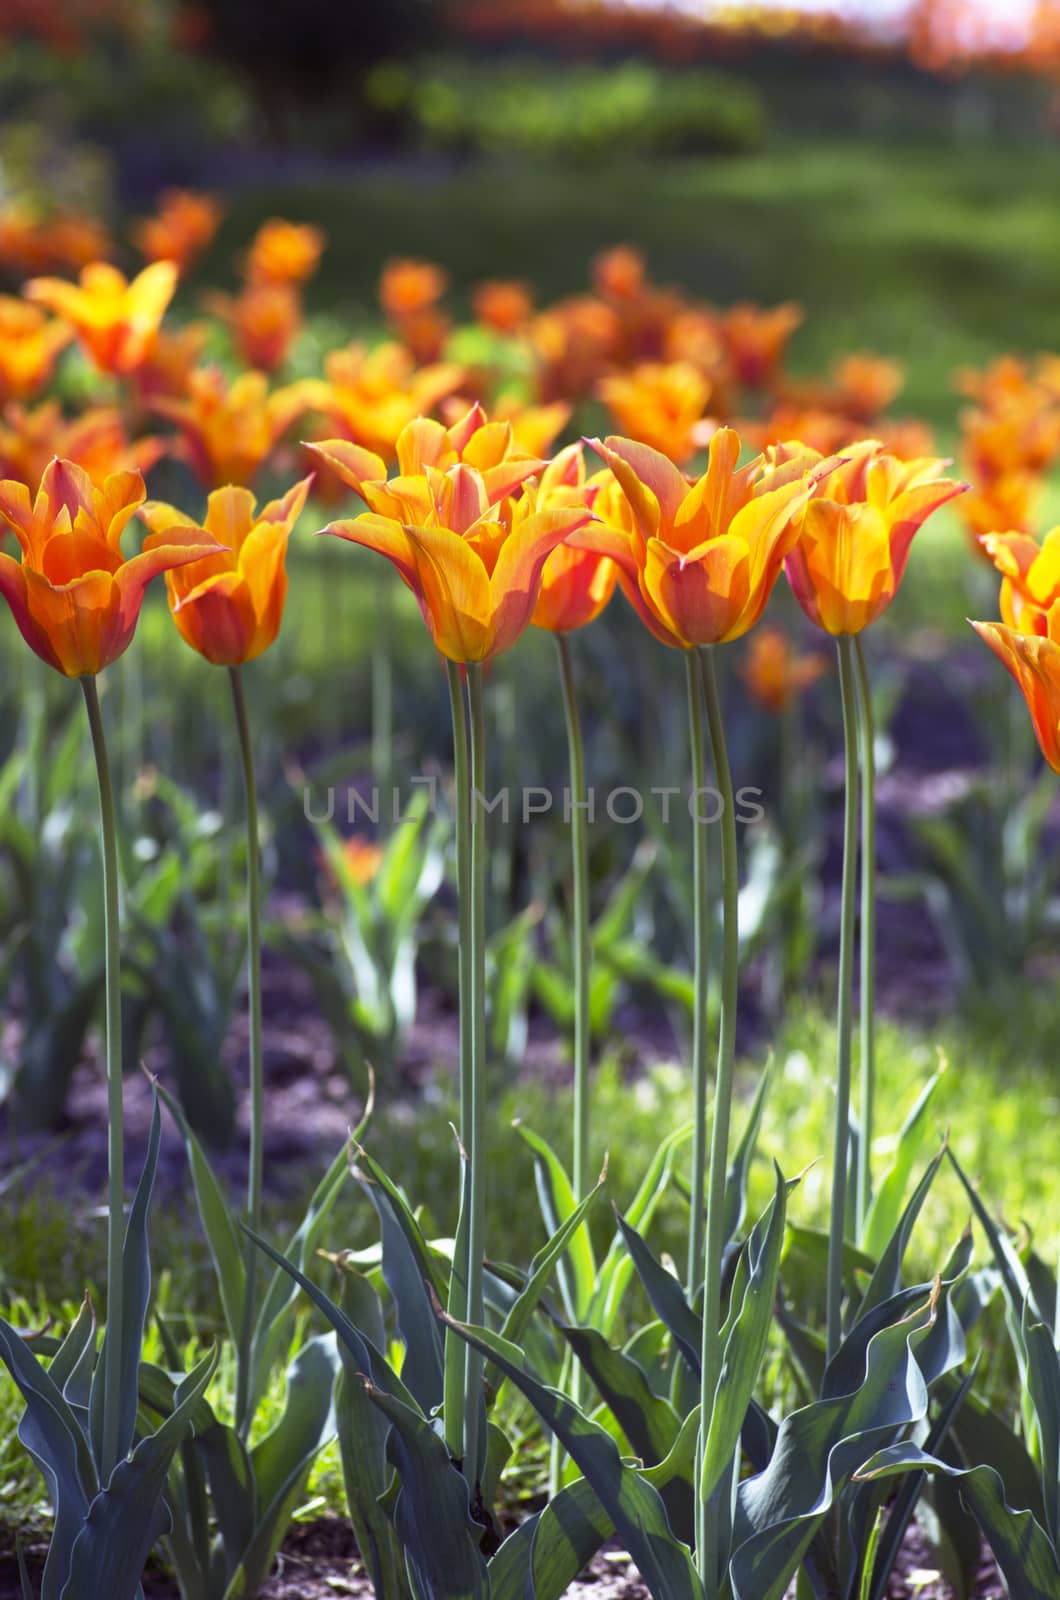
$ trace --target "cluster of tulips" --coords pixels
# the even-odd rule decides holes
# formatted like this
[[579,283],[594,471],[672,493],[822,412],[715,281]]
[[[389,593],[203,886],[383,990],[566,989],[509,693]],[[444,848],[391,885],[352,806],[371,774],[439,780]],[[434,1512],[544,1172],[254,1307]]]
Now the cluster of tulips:
[[[480,377],[445,363],[444,276],[425,263],[396,263],[383,276],[383,306],[397,341],[330,357],[326,377],[269,393],[276,339],[323,244],[317,230],[272,222],[250,247],[244,292],[222,309],[239,346],[260,364],[229,383],[219,368],[194,368],[194,339],[160,326],[178,275],[216,220],[172,198],[143,247],[171,252],[130,282],[105,262],[85,266],[79,284],[40,278],[0,311],[0,380],[7,388],[0,511],[20,550],[0,553],[0,590],[30,650],[83,691],[97,765],[105,894],[109,1171],[106,1327],[100,1349],[90,1301],[64,1339],[29,1339],[0,1321],[0,1354],[27,1402],[21,1435],[48,1482],[56,1517],[42,1594],[133,1600],[150,1550],[161,1539],[186,1597],[235,1600],[263,1583],[316,1452],[334,1425],[342,1443],[348,1507],[366,1569],[383,1600],[557,1599],[602,1542],[616,1531],[656,1600],[781,1600],[796,1574],[803,1594],[881,1597],[917,1498],[929,1476],[958,1484],[949,1514],[977,1522],[1015,1595],[1060,1597],[1060,1363],[1042,1285],[966,1185],[996,1255],[994,1274],[973,1274],[967,1237],[928,1283],[903,1283],[905,1251],[943,1149],[906,1199],[907,1156],[881,1184],[874,1173],[874,738],[862,634],[888,610],[923,522],[966,488],[933,456],[910,454],[911,424],[864,436],[896,389],[893,368],[861,358],[811,394],[783,379],[781,353],[797,311],[715,310],[651,286],[634,251],[612,251],[596,264],[596,293],[537,313],[522,285],[484,285],[475,300],[479,319],[536,351],[535,394],[488,410],[465,390]],[[263,1239],[261,891],[253,740],[243,670],[275,642],[285,613],[287,544],[312,487],[308,475],[260,508],[249,483],[298,415],[329,421],[305,446],[328,499],[352,491],[367,508],[322,530],[386,556],[416,600],[450,686],[459,913],[459,1216],[453,1240],[432,1239],[357,1135],[338,1155],[284,1252]],[[161,574],[180,637],[230,677],[247,804],[251,1134],[245,1211],[234,1212],[179,1108],[159,1085],[146,1166],[125,1216],[119,878],[115,807],[96,680],[130,646],[147,585]],[[767,1075],[739,1141],[732,1141],[740,857],[715,655],[757,627],[782,571],[810,624],[836,641],[846,774],[831,1220],[817,1256],[824,1328],[800,1320],[785,1297],[781,1270],[791,1181],[778,1172],[767,1210],[745,1229],[746,1182]],[[691,1126],[672,1130],[598,1262],[586,1220],[603,1187],[592,1125],[586,776],[572,635],[596,619],[618,588],[656,641],[685,658],[691,786],[706,789],[708,749],[720,798],[721,1005],[712,1093],[710,1072],[708,819],[693,807],[694,971]],[[549,1238],[527,1271],[498,1264],[487,1215],[486,885],[488,760],[482,671],[533,626],[555,634],[570,757],[574,983],[573,1117],[569,1165],[528,1129]],[[236,1369],[229,1416],[215,1410],[216,1349],[189,1374],[145,1365],[141,1353],[150,1296],[147,1219],[160,1135],[159,1097],[169,1105],[185,1144]],[[1046,755],[1060,770],[1060,580],[1055,541],[991,529],[984,546],[1003,574],[1002,625],[977,625],[1024,687]],[[1031,1504],[1014,1499],[997,1436],[971,1427],[964,1341],[996,1292],[1005,1294],[1024,1390],[1025,1437],[1005,1445],[1039,1487]],[[80,459],[54,446],[80,425],[21,409],[66,339],[74,337],[123,398]],[[493,1513],[508,1454],[499,1398],[507,1383],[523,1393],[555,1440],[548,1503],[507,1534]],[[329,1297],[308,1271],[348,1164],[381,1220],[380,1252],[339,1257],[341,1291]],[[141,467],[164,445],[125,431],[150,411],[175,423],[185,459],[210,491],[204,512],[147,499]],[[254,1423],[300,1285],[332,1327],[295,1355],[282,1420],[262,1439]],[[643,1236],[684,1147],[689,1146],[687,1256],[682,1276],[656,1258]],[[755,1398],[777,1312],[806,1402],[778,1421]],[[595,392],[627,431],[548,451],[575,401]],[[768,396],[747,451],[725,415],[751,387]],[[31,481],[19,470],[35,432],[52,432],[51,457]],[[852,1115],[855,955],[860,954],[859,1114]],[[627,1289],[635,1276],[652,1306],[652,1320],[629,1335]],[[782,697],[787,659],[765,646],[756,676]],[[135,517],[148,530],[139,553],[126,557],[121,540]],[[703,471],[682,470],[704,444]]]

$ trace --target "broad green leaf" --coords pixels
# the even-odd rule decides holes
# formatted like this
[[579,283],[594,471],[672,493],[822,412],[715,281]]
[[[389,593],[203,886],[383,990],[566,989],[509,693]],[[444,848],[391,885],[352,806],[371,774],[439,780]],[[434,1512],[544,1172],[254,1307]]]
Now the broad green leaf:
[[639,1472],[623,1463],[614,1440],[605,1430],[582,1414],[565,1395],[542,1384],[524,1368],[522,1351],[488,1330],[459,1324],[458,1333],[505,1372],[524,1395],[582,1473],[592,1485],[655,1600],[702,1600],[702,1587],[686,1546],[673,1535],[659,1491]]
[[388,1456],[398,1475],[400,1487],[394,1506],[394,1522],[420,1595],[431,1600],[484,1600],[491,1593],[486,1564],[477,1543],[481,1530],[472,1522],[467,1481],[450,1460],[443,1440],[421,1415],[369,1383],[366,1393],[391,1424],[387,1445]]
[[901,1285],[901,1268],[914,1226],[946,1151],[944,1145],[931,1162],[881,1250],[879,1260],[858,1309],[859,1317],[898,1292]]
[[[516,1122],[516,1130],[534,1154],[535,1180],[540,1207],[548,1234],[554,1235],[576,1209],[577,1203],[569,1178],[562,1163],[546,1141],[522,1123]],[[559,1277],[568,1320],[578,1322],[587,1311],[596,1286],[597,1268],[587,1225],[576,1229],[568,1243],[565,1258],[559,1265]]]
[[162,1499],[167,1473],[174,1456],[189,1427],[191,1415],[216,1371],[219,1352],[215,1347],[178,1386],[175,1409],[154,1433],[140,1440],[130,1457],[120,1460],[107,1485],[94,1497],[70,1553],[69,1576],[59,1593],[62,1600],[135,1600],[146,1560],[154,1543],[166,1530],[169,1521]]
[[158,1092],[176,1124],[185,1147],[199,1214],[214,1267],[218,1290],[229,1338],[235,1347],[242,1335],[243,1302],[245,1291],[245,1266],[237,1232],[227,1200],[201,1145],[176,1100],[159,1084]]
[[[692,1123],[687,1123],[668,1134],[657,1148],[632,1203],[624,1212],[627,1225],[645,1233],[669,1184],[673,1163],[679,1150],[692,1137]],[[633,1262],[620,1234],[616,1234],[602,1264],[586,1321],[597,1328],[607,1337],[611,1336],[626,1288],[634,1272]]]
[[668,1328],[692,1373],[699,1378],[702,1335],[702,1320],[689,1306],[682,1288],[676,1277],[658,1262],[634,1226],[616,1211],[616,1220],[633,1264],[655,1312]]
[[539,1513],[527,1519],[507,1538],[488,1564],[491,1600],[559,1600],[615,1528],[592,1487],[583,1476],[561,1490]]
[[624,1433],[634,1453],[648,1466],[656,1465],[667,1456],[679,1432],[680,1420],[670,1402],[653,1393],[643,1370],[633,1358],[614,1348],[594,1329],[574,1327],[560,1323],[560,1330]]
[[574,1233],[581,1227],[593,1205],[603,1189],[606,1177],[606,1167],[596,1185],[573,1210],[533,1259],[523,1287],[507,1314],[501,1329],[502,1337],[517,1345],[521,1343],[532,1316],[546,1287],[552,1271]]
[[1038,1452],[1043,1494],[1046,1529],[1056,1548],[1060,1549],[1060,1358],[1051,1333],[1041,1322],[1029,1321],[1029,1301],[1024,1308],[1025,1320],[1024,1339],[1027,1352],[1027,1382],[1030,1400],[1035,1412],[1038,1432]]
[[1053,1543],[1028,1510],[1015,1510],[1007,1503],[1003,1481],[994,1469],[986,1464],[968,1469],[956,1468],[926,1453],[909,1441],[882,1450],[867,1461],[857,1476],[865,1480],[903,1474],[911,1470],[943,1475],[957,1481],[962,1500],[974,1515],[1006,1581],[1011,1600],[1060,1600],[1060,1566]]
[[258,1513],[257,1494],[249,1453],[236,1430],[218,1421],[194,1440],[191,1447],[200,1461],[209,1484],[210,1502],[216,1520],[220,1543],[220,1559],[226,1588],[252,1541]]
[[931,1129],[928,1112],[943,1075],[944,1068],[940,1068],[930,1079],[921,1092],[898,1134],[893,1163],[874,1194],[866,1219],[860,1245],[866,1253],[877,1260],[882,1255],[898,1223],[907,1186]]

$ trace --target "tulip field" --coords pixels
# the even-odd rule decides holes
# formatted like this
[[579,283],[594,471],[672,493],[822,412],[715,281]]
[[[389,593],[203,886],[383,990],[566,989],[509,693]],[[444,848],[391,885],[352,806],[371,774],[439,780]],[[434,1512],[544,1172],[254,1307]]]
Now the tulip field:
[[[985,324],[965,340],[908,314],[908,348],[872,348],[852,301],[834,317],[805,294],[728,293],[657,269],[648,223],[568,251],[560,206],[535,270],[467,270],[475,243],[375,194],[361,197],[402,217],[355,240],[372,304],[343,296],[328,256],[349,225],[320,204],[250,214],[239,196],[175,187],[117,229],[89,211],[0,207],[0,1218],[0,1599],[547,1600],[907,1600],[1060,1600],[1059,1006],[1060,528],[1051,527],[1060,444],[1060,353],[1047,329],[1011,349]],[[907,316],[897,302],[865,311],[873,333]],[[496,203],[535,214],[534,190]]]

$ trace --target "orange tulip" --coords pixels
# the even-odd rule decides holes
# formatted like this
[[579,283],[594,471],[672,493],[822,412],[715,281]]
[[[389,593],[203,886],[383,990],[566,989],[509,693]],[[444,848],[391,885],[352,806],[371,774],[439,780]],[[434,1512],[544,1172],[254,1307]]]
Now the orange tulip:
[[132,226],[130,233],[136,248],[149,261],[172,260],[184,273],[212,241],[222,220],[223,208],[214,196],[204,193],[179,189],[168,189],[161,196],[157,215],[143,219]]
[[578,296],[558,302],[536,316],[529,327],[529,337],[538,361],[537,386],[539,399],[544,403],[579,399],[590,392],[609,365],[617,349],[622,331],[620,319],[612,307],[591,296]]
[[161,328],[143,362],[132,375],[139,401],[144,404],[157,397],[182,398],[189,387],[194,370],[199,366],[211,332],[210,326],[202,321],[192,321],[177,329]]
[[592,508],[603,525],[578,533],[576,544],[612,556],[619,566],[621,587],[653,634],[669,646],[686,649],[736,639],[760,618],[795,535],[793,519],[812,492],[813,482],[806,469],[824,470],[815,454],[796,448],[787,460],[771,465],[761,456],[739,470],[740,439],[731,428],[721,428],[711,438],[707,471],[691,484],[669,459],[644,444],[621,438],[590,441],[610,467],[622,495],[600,493]]
[[1040,544],[1033,538],[1020,532],[992,533],[981,538],[981,546],[1002,577],[1000,603],[1002,620],[1007,626],[1025,633],[1047,635],[1049,614],[1060,595],[1060,526],[1048,532]]
[[99,370],[120,375],[130,374],[144,361],[156,337],[163,316],[176,287],[177,269],[172,262],[156,262],[146,268],[130,283],[118,269],[104,262],[93,262],[82,270],[79,286],[57,278],[37,278],[26,285],[26,297],[48,307],[74,326],[80,341]]
[[781,628],[764,625],[752,633],[742,675],[753,698],[769,712],[780,714],[828,670],[828,663],[821,654],[797,655],[788,636]]
[[387,317],[398,322],[433,308],[444,293],[448,285],[448,276],[443,268],[431,262],[407,259],[395,259],[386,263],[380,276],[379,295],[382,310]]
[[1043,404],[1041,396],[1032,395],[1025,400],[1013,402],[998,412],[967,412],[961,420],[967,460],[975,478],[988,482],[998,477],[1026,472],[1040,474],[1049,468],[1060,452],[1060,412],[1050,404]]
[[637,299],[645,288],[647,279],[645,258],[640,251],[630,246],[619,245],[602,252],[595,257],[591,266],[592,281],[596,292],[609,301],[622,303]]
[[557,437],[569,423],[572,409],[568,402],[558,401],[548,405],[532,405],[510,393],[499,395],[491,408],[494,421],[510,421],[515,444],[519,449],[531,455],[547,457]]
[[284,364],[301,326],[301,302],[297,290],[288,284],[248,284],[238,296],[212,294],[204,297],[204,305],[229,326],[237,352],[243,362],[256,369],[271,373]]
[[878,442],[869,440],[850,447],[848,459],[816,483],[814,496],[796,518],[797,541],[784,565],[792,589],[802,609],[813,623],[834,636],[858,633],[878,619],[893,600],[903,577],[912,539],[929,515],[968,486],[940,475],[946,462],[930,458],[904,462],[884,452]]
[[160,395],[151,402],[153,410],[174,422],[183,434],[184,455],[205,487],[216,487],[228,482],[249,483],[291,425],[314,401],[319,386],[311,382],[293,384],[270,393],[264,373],[245,372],[229,384],[220,368],[207,367],[191,374],[187,399],[179,400]]
[[1039,475],[1028,473],[1009,473],[991,480],[979,488],[974,486],[959,502],[958,510],[978,553],[983,554],[982,536],[1005,530],[1029,531],[1034,519],[1034,510],[1041,486]]
[[749,303],[736,303],[722,315],[721,326],[727,349],[737,379],[743,386],[756,388],[769,386],[776,378],[782,365],[789,339],[805,318],[801,307],[790,301],[769,309]]
[[246,263],[246,276],[249,283],[295,285],[303,283],[315,272],[326,243],[326,236],[321,229],[310,224],[297,224],[281,219],[272,219],[262,224],[251,244]]
[[[619,574],[613,561],[594,552],[560,544],[549,555],[542,570],[540,593],[532,618],[533,625],[549,632],[566,633],[587,625],[598,617],[611,599]],[[541,475],[537,498],[540,509],[581,506],[591,508],[600,488],[600,480],[611,477],[610,473],[600,473],[593,481],[587,477],[582,444],[572,444],[558,454]]]
[[900,364],[885,358],[861,353],[852,353],[838,360],[834,368],[837,408],[853,419],[865,422],[873,420],[892,403],[904,385],[904,370]]
[[542,507],[537,487],[526,480],[544,464],[514,451],[510,425],[488,423],[477,407],[451,430],[422,418],[410,425],[398,442],[399,475],[387,483],[383,460],[344,441],[329,441],[312,448],[364,497],[371,510],[353,520],[333,523],[323,530],[386,555],[416,598],[437,650],[455,663],[482,662],[510,648],[530,623],[538,597],[542,570],[551,551],[591,517],[585,505]]
[[148,471],[165,451],[164,441],[154,436],[130,442],[120,410],[110,407],[91,408],[72,420],[65,419],[57,401],[48,401],[31,410],[11,404],[0,419],[0,477],[18,480],[31,487],[39,483],[50,461],[58,455],[81,467],[99,488],[106,478],[119,471]]
[[196,529],[148,537],[140,554],[126,561],[119,546],[122,532],[146,498],[142,476],[137,472],[115,473],[98,489],[76,464],[56,458],[46,469],[34,500],[25,484],[10,480],[0,481],[0,514],[13,529],[23,552],[21,562],[0,551],[0,593],[8,603],[24,639],[41,659],[69,678],[95,674],[119,657],[132,639],[147,583],[160,573],[216,552],[216,541]]
[[213,664],[232,667],[257,658],[274,642],[281,624],[287,591],[286,554],[290,532],[303,509],[312,480],[307,476],[281,499],[270,502],[257,514],[255,496],[245,488],[230,486],[211,492],[203,525],[197,526],[175,507],[161,502],[147,502],[140,512],[141,519],[159,539],[177,535],[224,542],[209,557],[166,572],[166,583],[171,611],[182,638]]
[[1042,633],[1027,634],[1006,625],[975,621],[971,624],[1016,681],[1026,701],[1036,736],[1044,758],[1055,772],[1060,773],[1060,610],[1055,605],[1046,616]]
[[79,271],[94,262],[110,260],[114,253],[114,244],[106,228],[98,218],[72,211],[58,213],[42,222],[38,230],[38,246],[44,261],[62,271]]
[[665,365],[650,363],[634,367],[630,372],[602,378],[596,391],[607,406],[616,425],[625,435],[649,445],[680,465],[689,460],[706,441],[701,427],[710,393],[710,383],[695,366],[685,361]]
[[48,320],[39,308],[14,297],[0,296],[0,403],[28,398],[35,393],[50,379],[58,356],[72,338],[72,330],[62,322]]
[[450,363],[417,368],[409,352],[396,342],[387,342],[370,350],[357,342],[328,356],[325,365],[327,384],[321,385],[316,404],[350,440],[391,461],[401,432],[417,417],[428,414],[464,380],[463,368]]
[[524,327],[533,313],[533,301],[529,290],[524,283],[512,280],[489,280],[476,286],[472,293],[472,307],[476,321],[482,326],[504,335],[514,334]]

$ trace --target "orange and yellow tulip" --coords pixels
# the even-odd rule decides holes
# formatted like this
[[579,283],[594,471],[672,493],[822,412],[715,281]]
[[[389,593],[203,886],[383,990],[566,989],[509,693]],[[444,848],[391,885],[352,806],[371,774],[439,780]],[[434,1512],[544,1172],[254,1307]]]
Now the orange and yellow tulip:
[[[542,571],[540,592],[532,619],[534,626],[553,633],[566,633],[584,627],[597,618],[609,602],[616,586],[618,572],[613,561],[592,551],[561,544],[549,554]],[[568,446],[547,465],[540,478],[537,498],[540,509],[583,506],[591,509],[603,479],[612,477],[609,472],[597,474],[592,480],[587,477],[583,448],[580,443]]]
[[437,650],[455,663],[483,662],[510,648],[529,625],[538,599],[542,570],[551,551],[591,518],[585,505],[542,507],[536,486],[526,482],[544,463],[514,453],[510,425],[488,423],[477,408],[451,430],[422,418],[410,425],[398,442],[399,475],[387,483],[382,460],[344,441],[329,441],[312,448],[365,498],[371,510],[350,521],[332,523],[323,531],[378,551],[390,560],[417,601]]
[[201,528],[170,504],[148,501],[139,513],[141,519],[159,540],[176,534],[219,542],[214,554],[165,573],[171,613],[183,639],[212,664],[233,667],[257,658],[274,642],[282,621],[287,590],[286,555],[290,533],[304,507],[312,479],[307,477],[257,513],[255,497],[249,490],[231,485],[211,492]]
[[742,676],[752,697],[767,710],[775,714],[782,713],[829,669],[827,662],[821,654],[796,654],[788,635],[778,627],[763,625],[751,635],[746,659],[742,669]]
[[296,285],[303,283],[315,272],[326,243],[326,236],[321,228],[308,224],[298,224],[281,219],[269,219],[260,227],[251,244],[246,261],[246,279],[253,284],[273,284]]
[[176,286],[177,270],[172,262],[155,262],[130,281],[116,268],[105,262],[94,262],[83,268],[78,285],[56,278],[32,279],[25,289],[27,298],[51,309],[73,326],[81,343],[99,370],[119,375],[130,375],[147,357]]
[[161,195],[157,214],[140,220],[129,231],[138,251],[150,262],[168,260],[174,262],[182,273],[186,271],[213,240],[222,219],[223,208],[217,199],[210,194],[180,189],[168,189]]
[[301,302],[297,290],[289,284],[248,284],[238,296],[212,294],[204,298],[204,304],[229,327],[237,353],[245,364],[271,374],[284,364],[301,327]]
[[622,324],[613,307],[590,295],[574,297],[558,302],[538,314],[529,327],[529,338],[538,361],[537,380],[538,397],[544,404],[561,400],[576,400],[590,393],[598,380],[610,365],[622,333]]
[[393,341],[369,349],[358,343],[330,354],[325,363],[327,383],[320,385],[315,404],[349,440],[392,461],[400,434],[415,418],[431,413],[464,379],[463,367],[448,363],[418,368],[408,350]]
[[930,458],[904,462],[884,452],[878,441],[868,440],[844,450],[847,459],[817,481],[813,498],[800,511],[795,526],[797,541],[785,560],[785,569],[794,595],[811,622],[833,636],[857,634],[877,620],[892,602],[903,578],[912,540],[929,515],[968,486],[941,475],[946,462]]
[[15,479],[31,487],[39,483],[50,461],[56,456],[72,461],[84,470],[98,488],[106,478],[119,471],[148,471],[165,451],[164,441],[152,435],[135,441],[129,440],[121,411],[112,407],[91,408],[72,421],[65,418],[57,401],[47,401],[30,410],[11,404],[0,418],[0,478]]
[[743,386],[753,388],[767,387],[775,382],[783,363],[789,339],[805,318],[802,308],[793,302],[787,302],[773,308],[765,308],[749,303],[736,303],[721,315],[720,324],[730,361],[737,381]]
[[722,427],[711,438],[707,471],[691,484],[669,459],[644,444],[620,438],[591,442],[612,471],[621,495],[600,493],[592,506],[600,524],[577,535],[576,543],[613,557],[619,567],[621,587],[653,634],[665,644],[686,649],[736,639],[751,628],[762,614],[796,533],[793,519],[811,494],[814,482],[807,469],[823,470],[816,455],[797,447],[784,462],[771,463],[761,456],[738,469],[741,443],[734,430]]
[[1060,526],[1049,531],[1040,543],[1029,535],[1017,532],[987,534],[979,542],[1001,576],[1000,603],[1003,624],[1024,633],[1047,635],[1049,614],[1060,595]]
[[385,264],[379,281],[379,297],[382,310],[388,318],[400,323],[405,318],[419,314],[433,307],[445,292],[448,285],[448,276],[443,268],[432,262],[409,259],[394,259]]
[[1037,739],[1044,758],[1053,770],[1060,773],[1060,608],[1055,606],[1045,615],[1043,632],[1025,633],[1007,625],[976,621],[971,624],[1013,677],[1025,698]]
[[120,548],[121,534],[145,500],[144,482],[139,472],[117,472],[98,489],[79,466],[57,458],[46,469],[34,499],[25,484],[10,480],[0,481],[0,515],[12,528],[21,547],[21,562],[0,551],[0,589],[27,644],[49,665],[70,678],[96,674],[120,656],[132,639],[147,583],[158,574],[215,553],[217,541],[198,530],[180,530],[146,540],[142,552],[127,561]]
[[256,372],[243,373],[229,384],[220,368],[206,367],[191,374],[186,399],[158,396],[151,402],[153,410],[174,422],[182,434],[183,453],[196,475],[208,489],[230,483],[249,484],[296,418],[303,414],[316,398],[317,385],[296,383],[269,393],[266,375]]
[[710,393],[710,384],[697,367],[686,361],[667,364],[647,363],[600,380],[597,392],[606,405],[616,426],[627,436],[649,445],[680,465],[688,461],[707,441],[709,426],[704,437],[703,421]]
[[15,297],[0,296],[0,402],[30,398],[50,379],[58,356],[72,338],[72,330],[62,322],[49,320],[39,308]]

